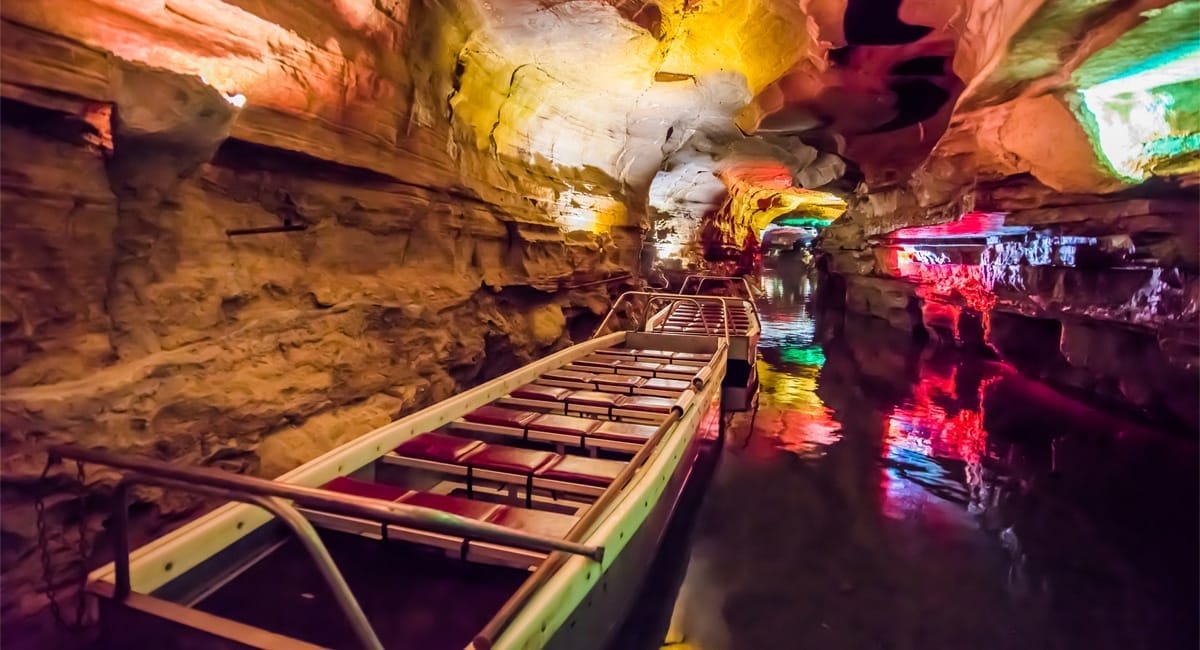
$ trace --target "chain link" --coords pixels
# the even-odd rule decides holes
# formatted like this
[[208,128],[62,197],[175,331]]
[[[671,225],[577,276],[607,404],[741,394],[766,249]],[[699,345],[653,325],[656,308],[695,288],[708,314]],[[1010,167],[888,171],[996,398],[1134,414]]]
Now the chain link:
[[36,516],[37,539],[43,568],[44,592],[48,600],[48,606],[56,622],[65,629],[73,633],[79,633],[85,630],[84,621],[86,606],[86,594],[84,590],[88,573],[88,560],[90,553],[86,532],[88,514],[84,468],[82,462],[77,461],[78,504],[79,510],[77,519],[79,559],[78,599],[74,622],[68,621],[58,600],[54,582],[55,572],[50,551],[45,510],[45,495],[48,490],[47,481],[51,467],[58,461],[51,456],[47,460],[39,481],[38,492],[34,505]]

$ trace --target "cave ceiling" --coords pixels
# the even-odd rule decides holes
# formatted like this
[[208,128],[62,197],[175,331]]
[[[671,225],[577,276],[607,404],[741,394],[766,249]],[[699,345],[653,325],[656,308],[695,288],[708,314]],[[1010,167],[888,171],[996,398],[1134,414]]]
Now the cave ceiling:
[[[947,202],[978,181],[1021,175],[1061,192],[1112,192],[1151,177],[1195,175],[1198,102],[1196,84],[1198,0],[609,0],[337,0],[329,3],[264,0],[84,0],[4,4],[5,23],[58,34],[127,61],[200,77],[244,110],[228,129],[232,137],[298,151],[424,185],[448,185],[497,204],[519,195],[569,230],[674,219],[676,235],[731,204],[759,202],[735,194],[818,189],[843,197],[905,187],[923,207]],[[41,82],[50,89],[76,92],[96,80],[81,66]],[[814,212],[828,211],[828,197],[792,192],[791,197],[813,196]],[[780,213],[770,209],[751,220],[768,223]],[[21,95],[19,77],[8,95]]]
[[[1152,176],[1195,174],[1197,2],[826,0],[688,0],[682,3],[506,2],[480,4],[485,21],[464,52],[471,63],[455,105],[497,155],[597,170],[626,189],[633,200],[646,196],[651,214],[676,218],[676,235],[733,203],[754,203],[733,195],[775,189],[822,189],[842,196],[909,185],[926,206],[944,202],[977,181],[1030,174],[1042,185],[1062,192],[1112,192]],[[1130,116],[1129,105],[1144,99],[1158,115]],[[750,220],[767,223],[779,213],[766,212]],[[1150,139],[1144,151],[1136,151],[1138,139]]]

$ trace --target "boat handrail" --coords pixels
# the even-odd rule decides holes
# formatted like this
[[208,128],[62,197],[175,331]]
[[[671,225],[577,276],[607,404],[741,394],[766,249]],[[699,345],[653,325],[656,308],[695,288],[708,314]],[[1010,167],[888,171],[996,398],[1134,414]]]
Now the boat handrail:
[[317,568],[362,647],[371,650],[383,650],[383,646],[349,586],[312,524],[284,499],[240,492],[201,484],[195,484],[173,479],[132,472],[121,479],[114,490],[112,519],[114,528],[113,540],[114,560],[116,578],[112,598],[123,602],[131,592],[128,528],[128,497],[130,489],[137,485],[154,485],[261,507],[282,522],[298,540]]
[[603,560],[604,547],[592,547],[549,536],[534,534],[494,524],[471,520],[437,510],[352,495],[200,467],[178,466],[148,458],[59,443],[46,448],[52,459],[68,459],[135,472],[142,475],[233,491],[240,494],[288,499],[303,507],[381,523],[419,529],[542,552],[558,551],[585,556],[597,561]]
[[[593,334],[592,339],[601,336],[621,305],[626,302],[630,301],[635,297],[644,297],[648,298],[646,309],[639,327],[645,324],[650,307],[656,300],[669,301],[673,303],[684,302],[691,303],[697,307],[706,336],[718,336],[723,340],[728,341],[730,320],[726,300],[739,300],[732,298],[726,298],[715,296],[682,296],[678,294],[640,291],[629,291],[621,294]],[[700,302],[719,302],[721,306],[722,317],[725,327],[723,332],[717,332],[714,328],[710,328],[708,318],[701,307]]]
[[[680,303],[686,302],[695,306],[699,314],[700,321],[704,329],[705,336],[714,336],[718,335],[717,329],[709,327],[708,315],[703,310],[698,301],[691,299],[682,300],[676,299],[672,299],[667,316],[671,316]],[[647,303],[643,313],[642,322],[647,323],[649,322],[651,307],[654,303],[655,299],[650,299]],[[722,313],[727,333],[729,323],[725,306],[722,304]]]
[[746,299],[751,299],[754,295],[745,276],[714,276],[702,274],[692,274],[685,277],[684,283],[681,286],[679,292],[682,295],[692,280],[697,280],[697,284],[696,291],[699,292],[704,282],[710,280],[714,281],[719,280],[724,280],[738,282],[742,283],[746,291]]
[[[592,528],[609,507],[621,494],[636,472],[647,462],[670,430],[683,416],[695,397],[695,392],[689,389],[685,391],[676,402],[669,417],[658,425],[657,429],[605,490],[572,527],[564,539],[578,543],[589,534]],[[556,551],[544,560],[475,637],[471,645],[475,650],[490,650],[495,641],[521,609],[535,593],[567,559],[567,555]],[[722,340],[716,352],[718,357],[728,341]]]
[[680,288],[679,293],[683,295],[689,283],[694,279],[698,279],[696,290],[697,296],[705,280],[723,280],[740,281],[745,288],[746,296],[743,300],[749,303],[756,319],[761,321],[757,310],[757,306],[751,286],[744,276],[711,276],[700,274],[693,274],[687,276]]

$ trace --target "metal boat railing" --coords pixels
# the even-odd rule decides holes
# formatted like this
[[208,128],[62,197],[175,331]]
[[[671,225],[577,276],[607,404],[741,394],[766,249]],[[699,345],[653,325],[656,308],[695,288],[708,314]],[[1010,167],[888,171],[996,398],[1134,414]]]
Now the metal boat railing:
[[125,476],[117,485],[114,494],[113,524],[114,559],[116,578],[113,600],[124,600],[131,593],[128,539],[128,495],[131,488],[137,485],[147,484],[199,494],[257,506],[272,514],[287,527],[308,554],[329,588],[337,604],[362,647],[372,650],[383,650],[383,646],[349,586],[312,524],[297,510],[281,498],[256,495],[136,473]]
[[698,282],[695,290],[698,295],[703,286],[704,282],[709,280],[713,281],[722,280],[727,281],[740,282],[745,290],[745,302],[749,303],[757,321],[760,320],[753,291],[749,283],[744,276],[711,276],[694,274],[686,277],[679,291],[679,295],[684,295],[689,285],[694,279]]
[[[681,419],[692,402],[695,393],[690,390],[684,392],[674,406],[670,416],[660,424],[652,435],[612,482],[568,532],[565,539],[574,542],[580,542],[590,533],[592,528],[615,500],[621,496],[622,491],[641,467],[645,465],[672,427]],[[567,558],[567,554],[556,552],[547,557],[503,605],[472,642],[474,650],[489,650],[513,619],[542,585],[560,568]],[[723,342],[714,354],[718,357],[722,350]]]
[[[712,296],[682,296],[677,294],[636,291],[622,293],[595,331],[592,338],[601,337],[623,304],[631,303],[637,298],[647,298],[642,316],[637,325],[638,329],[646,325],[653,306],[657,303],[667,303],[673,305],[680,303],[689,303],[695,305],[699,314],[704,330],[704,336],[715,336],[727,341],[730,328],[728,307],[724,298]],[[726,325],[723,332],[714,327],[710,327],[710,322],[701,305],[702,302],[718,302],[721,306],[721,320]]]
[[587,546],[571,540],[527,533],[493,524],[469,520],[444,512],[204,468],[174,466],[160,461],[70,445],[52,445],[47,450],[53,460],[68,459],[130,471],[119,483],[113,500],[115,586],[114,600],[124,600],[131,593],[128,536],[128,491],[133,485],[146,483],[228,499],[261,507],[277,517],[296,535],[325,579],[363,646],[374,649],[382,647],[316,531],[286,499],[302,507],[378,522],[518,547],[543,552],[582,555],[598,562],[603,559],[604,547]]

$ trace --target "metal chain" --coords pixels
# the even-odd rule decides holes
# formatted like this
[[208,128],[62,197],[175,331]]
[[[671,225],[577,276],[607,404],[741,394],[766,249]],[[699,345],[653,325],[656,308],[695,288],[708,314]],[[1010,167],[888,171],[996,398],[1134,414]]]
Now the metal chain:
[[44,593],[48,600],[48,606],[56,622],[65,629],[73,633],[78,633],[84,630],[83,622],[86,602],[84,589],[88,573],[87,569],[90,552],[86,536],[87,507],[83,463],[77,461],[77,477],[80,493],[78,500],[80,510],[78,519],[80,574],[78,589],[78,600],[75,618],[73,623],[64,616],[54,585],[54,568],[51,558],[45,511],[45,498],[47,479],[51,468],[58,460],[50,455],[40,477],[38,493],[34,503],[36,516],[37,542],[39,547],[43,571]]

